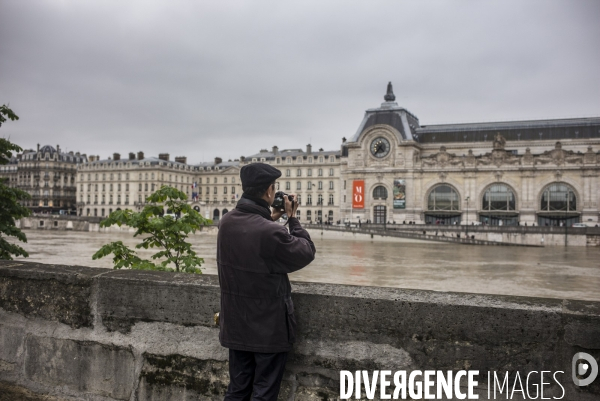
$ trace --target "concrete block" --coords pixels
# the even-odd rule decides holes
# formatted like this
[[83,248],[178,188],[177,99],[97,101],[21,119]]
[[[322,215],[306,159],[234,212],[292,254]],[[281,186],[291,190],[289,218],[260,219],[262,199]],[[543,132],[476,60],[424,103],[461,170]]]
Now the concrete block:
[[0,401],[68,401],[63,398],[58,398],[45,394],[36,393],[29,390],[25,388],[12,384],[5,382],[0,381]]
[[25,335],[25,329],[18,327],[13,327],[0,324],[0,360],[11,363],[16,363],[19,350],[22,348],[23,342]]
[[483,370],[505,368],[508,355],[517,367],[544,361],[561,339],[559,334],[562,328],[561,301],[520,297],[489,296],[472,294],[438,293],[427,291],[294,283],[296,291],[293,296],[296,307],[298,327],[298,338],[337,341],[361,341],[378,344],[389,344],[392,348],[405,350],[420,368],[453,369],[463,369],[470,366]]
[[93,278],[99,274],[106,273],[106,269],[56,265],[45,265],[37,263],[19,262],[3,262],[0,266],[0,308],[29,317],[34,317],[61,322],[75,328],[92,326],[93,320],[90,302],[90,297]]
[[130,332],[132,326],[138,321],[151,322],[155,321],[172,323],[188,326],[214,326],[214,314],[219,311],[220,293],[217,276],[147,271],[115,271],[100,277],[99,285],[98,309],[104,326],[110,331],[118,331],[124,333]]
[[142,371],[140,375],[140,381],[136,395],[139,400],[196,400],[201,399],[222,400],[229,382],[228,362],[209,360],[202,360],[179,355],[158,355],[145,353]]
[[131,349],[88,341],[80,341],[33,336],[29,336],[26,341],[25,375],[29,380],[52,387],[61,386],[67,386],[69,390],[84,394],[88,393],[120,400],[129,400],[134,389],[135,378],[134,365],[134,357]]

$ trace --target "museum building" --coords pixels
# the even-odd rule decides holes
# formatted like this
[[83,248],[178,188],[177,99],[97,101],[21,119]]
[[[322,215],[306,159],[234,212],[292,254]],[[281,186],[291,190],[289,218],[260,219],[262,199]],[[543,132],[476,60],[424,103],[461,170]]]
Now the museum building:
[[390,83],[381,107],[367,110],[354,136],[342,146],[341,177],[343,189],[339,215],[344,219],[367,221],[381,224],[408,222],[438,224],[468,224],[474,222],[495,225],[558,225],[582,222],[592,226],[598,223],[600,200],[600,118],[586,118],[437,125],[421,125],[418,118],[406,109],[398,106]]

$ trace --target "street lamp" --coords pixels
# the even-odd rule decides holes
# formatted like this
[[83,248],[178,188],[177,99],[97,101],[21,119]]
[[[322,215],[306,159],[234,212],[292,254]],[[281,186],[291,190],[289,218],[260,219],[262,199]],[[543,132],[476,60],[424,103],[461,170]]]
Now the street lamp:
[[567,245],[567,241],[568,231],[567,227],[568,213],[568,208],[569,202],[568,204],[569,197],[569,193],[567,189],[566,197],[565,214],[565,223],[564,221],[565,229],[565,248]]
[[321,225],[321,235],[323,235],[323,197],[321,196],[318,201],[319,205],[320,203],[321,209],[320,223]]
[[467,205],[466,214],[466,235],[467,239],[469,238],[468,233],[468,222],[469,202],[470,198],[468,195],[466,198]]

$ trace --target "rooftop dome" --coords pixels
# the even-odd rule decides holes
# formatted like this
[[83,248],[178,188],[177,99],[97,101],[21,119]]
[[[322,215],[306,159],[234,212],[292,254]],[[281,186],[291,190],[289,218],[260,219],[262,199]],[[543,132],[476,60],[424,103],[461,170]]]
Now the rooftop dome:
[[40,150],[41,153],[47,153],[45,152],[51,153],[55,153],[56,151],[56,149],[50,145],[46,145],[40,148]]
[[363,133],[373,126],[378,125],[387,125],[393,127],[399,134],[397,141],[414,140],[413,134],[415,133],[415,129],[419,127],[419,123],[418,118],[396,103],[392,83],[389,81],[384,99],[386,101],[377,108],[368,109],[357,131],[351,141],[358,142]]

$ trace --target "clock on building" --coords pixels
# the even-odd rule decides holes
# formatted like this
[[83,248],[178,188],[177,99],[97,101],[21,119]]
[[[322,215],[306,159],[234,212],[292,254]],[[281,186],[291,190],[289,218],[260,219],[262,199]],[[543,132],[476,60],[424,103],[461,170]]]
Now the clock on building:
[[377,137],[371,142],[370,149],[372,155],[378,158],[382,158],[388,155],[390,151],[391,147],[390,142],[386,138],[382,137]]

